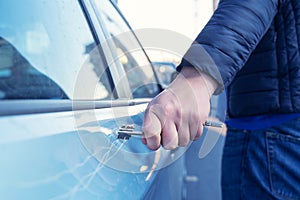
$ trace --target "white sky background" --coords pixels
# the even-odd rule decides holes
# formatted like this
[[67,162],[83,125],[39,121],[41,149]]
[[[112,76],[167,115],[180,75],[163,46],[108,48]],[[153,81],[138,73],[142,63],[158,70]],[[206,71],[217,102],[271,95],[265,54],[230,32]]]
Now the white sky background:
[[[167,29],[182,34],[191,40],[194,40],[200,31],[205,25],[211,16],[213,11],[213,0],[118,0],[118,5],[121,11],[124,15],[133,29],[152,28]],[[153,58],[154,55],[148,52],[148,55]],[[157,62],[157,57],[153,59]],[[143,43],[142,38],[140,38],[142,43]],[[177,57],[175,60],[177,63]],[[186,49],[189,47],[187,45]]]
[[179,33],[183,34],[191,39],[194,39],[207,22],[212,14],[213,6],[212,0],[119,0],[118,5],[122,12],[125,16],[129,22],[133,29],[148,28],[159,28],[171,30]]

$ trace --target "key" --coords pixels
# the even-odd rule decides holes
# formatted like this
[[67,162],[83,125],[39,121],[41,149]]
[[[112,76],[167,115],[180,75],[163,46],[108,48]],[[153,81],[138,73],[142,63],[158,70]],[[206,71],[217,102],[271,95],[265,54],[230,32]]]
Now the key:
[[[142,136],[143,134],[143,132],[141,131],[135,131],[134,129],[134,125],[130,124],[131,125],[122,125],[119,129],[118,133],[118,137],[116,138],[120,139],[129,140],[130,137],[134,135],[137,136]],[[222,122],[214,121],[206,121],[203,125],[203,126],[212,127],[222,128],[223,127],[223,123]]]

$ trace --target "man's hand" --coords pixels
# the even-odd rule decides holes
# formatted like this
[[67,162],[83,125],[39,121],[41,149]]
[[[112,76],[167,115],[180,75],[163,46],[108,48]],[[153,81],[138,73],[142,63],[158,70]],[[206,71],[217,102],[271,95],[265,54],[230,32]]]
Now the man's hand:
[[182,71],[166,90],[165,90],[153,99],[149,104],[145,112],[143,131],[144,132],[143,141],[150,149],[157,150],[161,145],[166,149],[174,149],[180,146],[187,146],[191,140],[195,140],[202,135],[203,125],[208,117],[210,107],[210,103],[209,101],[217,86],[217,83],[210,77],[204,74],[200,74],[195,68],[189,67],[183,67]]

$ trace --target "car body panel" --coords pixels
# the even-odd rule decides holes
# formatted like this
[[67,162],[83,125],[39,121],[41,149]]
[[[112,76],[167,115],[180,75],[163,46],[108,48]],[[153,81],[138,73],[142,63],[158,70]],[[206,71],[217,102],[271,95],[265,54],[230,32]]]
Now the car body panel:
[[[132,137],[129,141],[117,139],[117,132],[120,124],[130,124],[141,125],[143,112],[146,104],[139,105],[111,108],[96,110],[87,110],[41,114],[21,115],[5,117],[0,117],[1,132],[0,139],[1,150],[0,155],[0,197],[6,199],[87,199],[141,199],[147,193],[157,174],[155,170],[162,167],[172,152],[161,149],[157,151],[150,151],[141,141],[140,137]],[[120,114],[119,110],[127,111]],[[95,121],[89,119],[96,119]]]

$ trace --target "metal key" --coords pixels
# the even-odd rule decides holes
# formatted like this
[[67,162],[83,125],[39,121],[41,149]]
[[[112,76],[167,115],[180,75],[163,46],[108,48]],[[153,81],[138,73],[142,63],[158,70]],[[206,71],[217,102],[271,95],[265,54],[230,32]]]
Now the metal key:
[[[118,139],[122,139],[127,140],[133,135],[140,136],[144,135],[142,131],[135,131],[134,129],[134,125],[132,124],[128,125],[123,125],[119,128],[118,133]],[[222,128],[223,127],[223,123],[222,122],[212,121],[205,121],[205,124],[204,122],[203,126],[212,127]]]

